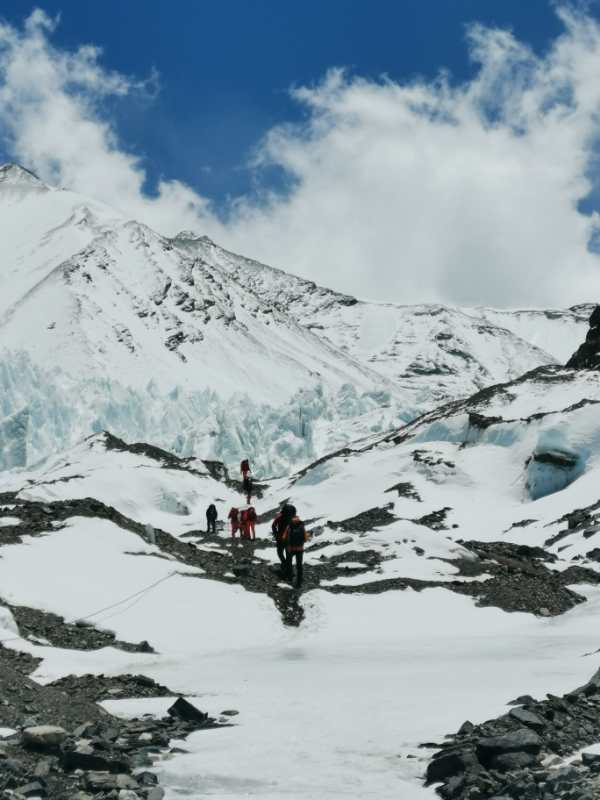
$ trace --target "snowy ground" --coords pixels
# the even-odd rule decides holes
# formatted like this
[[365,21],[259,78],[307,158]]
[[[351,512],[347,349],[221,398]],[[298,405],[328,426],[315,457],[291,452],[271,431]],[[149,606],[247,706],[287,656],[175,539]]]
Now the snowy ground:
[[[35,677],[47,681],[66,673],[142,671],[176,690],[196,696],[197,705],[213,714],[232,707],[240,711],[233,728],[195,733],[183,746],[191,752],[163,762],[159,773],[170,798],[195,797],[343,798],[347,797],[404,798],[435,796],[420,785],[427,751],[417,748],[420,743],[439,740],[469,717],[477,720],[500,713],[507,702],[523,692],[539,696],[548,691],[559,694],[585,682],[600,660],[582,655],[598,647],[598,634],[590,623],[600,608],[600,591],[590,590],[589,603],[554,621],[475,608],[471,600],[437,589],[418,594],[409,590],[370,597],[336,597],[317,590],[304,599],[309,617],[299,630],[284,630],[269,601],[226,586],[177,576],[144,597],[143,601],[104,621],[122,638],[147,638],[161,654],[156,656],[131,655],[107,648],[99,654],[26,646],[46,659]],[[6,550],[0,565],[0,578],[7,598],[69,615],[75,607],[85,612],[169,573],[173,565],[157,559],[139,559],[132,582],[131,558],[118,553],[132,547],[125,534],[75,523],[74,530]],[[56,559],[64,547],[71,568],[67,574],[45,569],[49,557]],[[129,711],[153,710],[138,701]],[[33,579],[23,586],[23,570]]]
[[[149,640],[157,654],[133,654],[110,648],[94,652],[60,650],[21,640],[6,643],[44,657],[35,677],[44,683],[71,672],[144,672],[177,692],[193,696],[198,706],[214,715],[230,708],[240,710],[232,728],[194,733],[182,746],[190,752],[163,760],[158,767],[170,800],[186,797],[306,799],[341,798],[434,798],[434,791],[421,783],[429,752],[418,745],[439,741],[469,717],[474,723],[499,714],[516,695],[561,694],[583,684],[600,664],[600,639],[594,623],[600,609],[600,588],[578,584],[575,588],[588,601],[555,618],[478,607],[473,599],[442,588],[331,595],[332,584],[367,583],[392,576],[450,581],[457,568],[443,560],[466,553],[457,540],[506,541],[540,546],[565,526],[562,515],[598,502],[599,447],[595,405],[578,401],[599,399],[598,381],[585,376],[567,382],[518,384],[472,409],[511,420],[473,431],[466,408],[457,407],[408,427],[406,440],[374,440],[289,478],[274,481],[257,509],[265,513],[289,496],[318,532],[314,544],[330,543],[307,554],[308,571],[323,557],[338,557],[353,569],[361,552],[378,551],[385,559],[365,576],[348,574],[301,595],[306,616],[299,628],[284,627],[270,597],[209,579],[193,567],[161,556],[157,548],[106,520],[73,516],[66,526],[1,549],[0,583],[4,600],[56,612],[73,621],[153,585],[150,591],[92,617],[95,624],[113,629],[120,640]],[[237,495],[209,476],[171,469],[148,457],[104,449],[101,436],[26,473],[4,475],[0,491],[23,489],[19,497],[44,501],[94,496],[132,518],[180,536],[204,526],[204,508],[217,498],[221,517]],[[582,458],[582,470],[565,488],[532,500],[526,459],[549,442]],[[578,530],[546,549],[559,557],[552,567],[560,571],[572,564],[598,568],[587,555],[600,532]],[[391,503],[394,522],[365,531],[345,531],[330,525]],[[114,701],[108,707],[121,713],[161,710],[159,700],[145,704]],[[448,506],[444,529],[434,530],[415,520]],[[15,637],[14,622],[2,616],[3,638]],[[398,482],[412,484],[412,496],[389,491]],[[18,508],[7,502],[3,517],[18,517]],[[258,537],[269,538],[269,522],[258,527]],[[510,529],[514,522],[535,519],[535,523]],[[552,486],[554,467],[548,467],[547,486]],[[273,551],[259,551],[260,558],[274,559]],[[224,550],[226,533],[213,543]],[[531,420],[518,419],[535,412],[543,415]]]

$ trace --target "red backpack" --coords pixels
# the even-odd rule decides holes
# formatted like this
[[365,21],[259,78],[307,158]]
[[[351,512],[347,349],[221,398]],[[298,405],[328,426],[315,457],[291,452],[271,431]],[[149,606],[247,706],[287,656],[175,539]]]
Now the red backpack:
[[246,472],[250,471],[249,463],[249,459],[243,459],[241,463],[240,468],[242,472]]
[[243,523],[247,523],[249,520],[249,510],[244,508],[241,512],[241,514],[240,521]]

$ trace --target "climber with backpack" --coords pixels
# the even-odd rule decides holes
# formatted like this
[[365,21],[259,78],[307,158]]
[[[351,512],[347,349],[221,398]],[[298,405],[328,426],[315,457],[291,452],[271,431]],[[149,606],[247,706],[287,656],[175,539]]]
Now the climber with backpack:
[[207,534],[212,534],[216,535],[216,524],[218,513],[215,505],[212,502],[208,507],[206,511],[207,527]]
[[243,459],[240,465],[240,469],[242,476],[244,482],[247,476],[250,471],[249,460],[247,459]]
[[303,581],[303,565],[304,545],[311,537],[307,531],[304,524],[298,516],[294,515],[287,526],[282,537],[286,546],[286,571],[288,579],[293,583],[293,563],[294,557],[296,562],[296,575],[295,588],[300,588]]
[[240,528],[239,519],[239,511],[236,507],[232,507],[229,512],[228,516],[231,526],[231,533],[233,539],[236,533]]
[[282,572],[287,572],[286,545],[283,536],[292,518],[296,515],[296,511],[295,507],[285,502],[281,507],[280,511],[273,521],[271,528],[274,537],[278,555],[281,565]]

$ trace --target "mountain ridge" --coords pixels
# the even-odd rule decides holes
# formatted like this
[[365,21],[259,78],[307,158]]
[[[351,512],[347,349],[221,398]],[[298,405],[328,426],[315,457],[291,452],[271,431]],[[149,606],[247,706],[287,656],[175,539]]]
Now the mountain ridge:
[[[444,402],[467,396],[489,384],[509,380],[538,365],[562,361],[580,339],[587,321],[582,306],[566,311],[515,311],[452,308],[438,304],[409,306],[360,300],[223,249],[207,237],[184,231],[170,238],[97,202],[64,189],[49,188],[23,167],[4,165],[0,182],[0,330],[5,358],[5,398],[1,412],[6,418],[20,412],[26,399],[14,386],[9,353],[26,352],[32,364],[42,369],[45,392],[56,398],[67,393],[82,395],[85,381],[94,398],[101,396],[103,383],[117,397],[131,396],[130,409],[106,396],[103,405],[73,411],[63,399],[53,413],[66,421],[52,433],[39,427],[48,424],[43,411],[30,414],[29,448],[34,458],[42,457],[50,446],[61,448],[102,427],[114,427],[118,436],[147,439],[185,455],[206,455],[232,462],[247,454],[269,474],[293,468],[362,435],[393,428]],[[233,413],[227,434],[213,419]],[[146,397],[154,422],[140,415]],[[265,433],[259,429],[266,418],[273,419]],[[207,392],[217,397],[207,411]],[[159,421],[170,414],[173,424]]]

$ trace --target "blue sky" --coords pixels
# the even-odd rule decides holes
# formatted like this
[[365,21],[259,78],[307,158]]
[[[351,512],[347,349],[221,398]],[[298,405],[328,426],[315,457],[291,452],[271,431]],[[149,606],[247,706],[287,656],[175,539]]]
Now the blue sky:
[[[462,80],[474,72],[465,45],[465,26],[474,21],[509,28],[538,51],[543,51],[561,28],[548,0],[289,0],[169,0],[49,0],[38,4],[51,15],[62,15],[52,41],[59,46],[73,49],[87,41],[102,46],[104,66],[142,78],[158,70],[160,89],[152,104],[136,99],[118,103],[111,110],[124,144],[132,151],[143,155],[151,183],[158,175],[181,178],[219,203],[228,196],[248,192],[256,178],[244,168],[257,142],[274,124],[299,120],[304,110],[289,97],[288,87],[317,82],[330,67],[343,66],[369,79],[385,74],[399,81],[419,75],[432,77],[442,68],[448,68],[455,80]],[[2,17],[19,25],[35,5],[21,0],[3,0]],[[261,174],[261,181],[278,181],[277,170]]]

